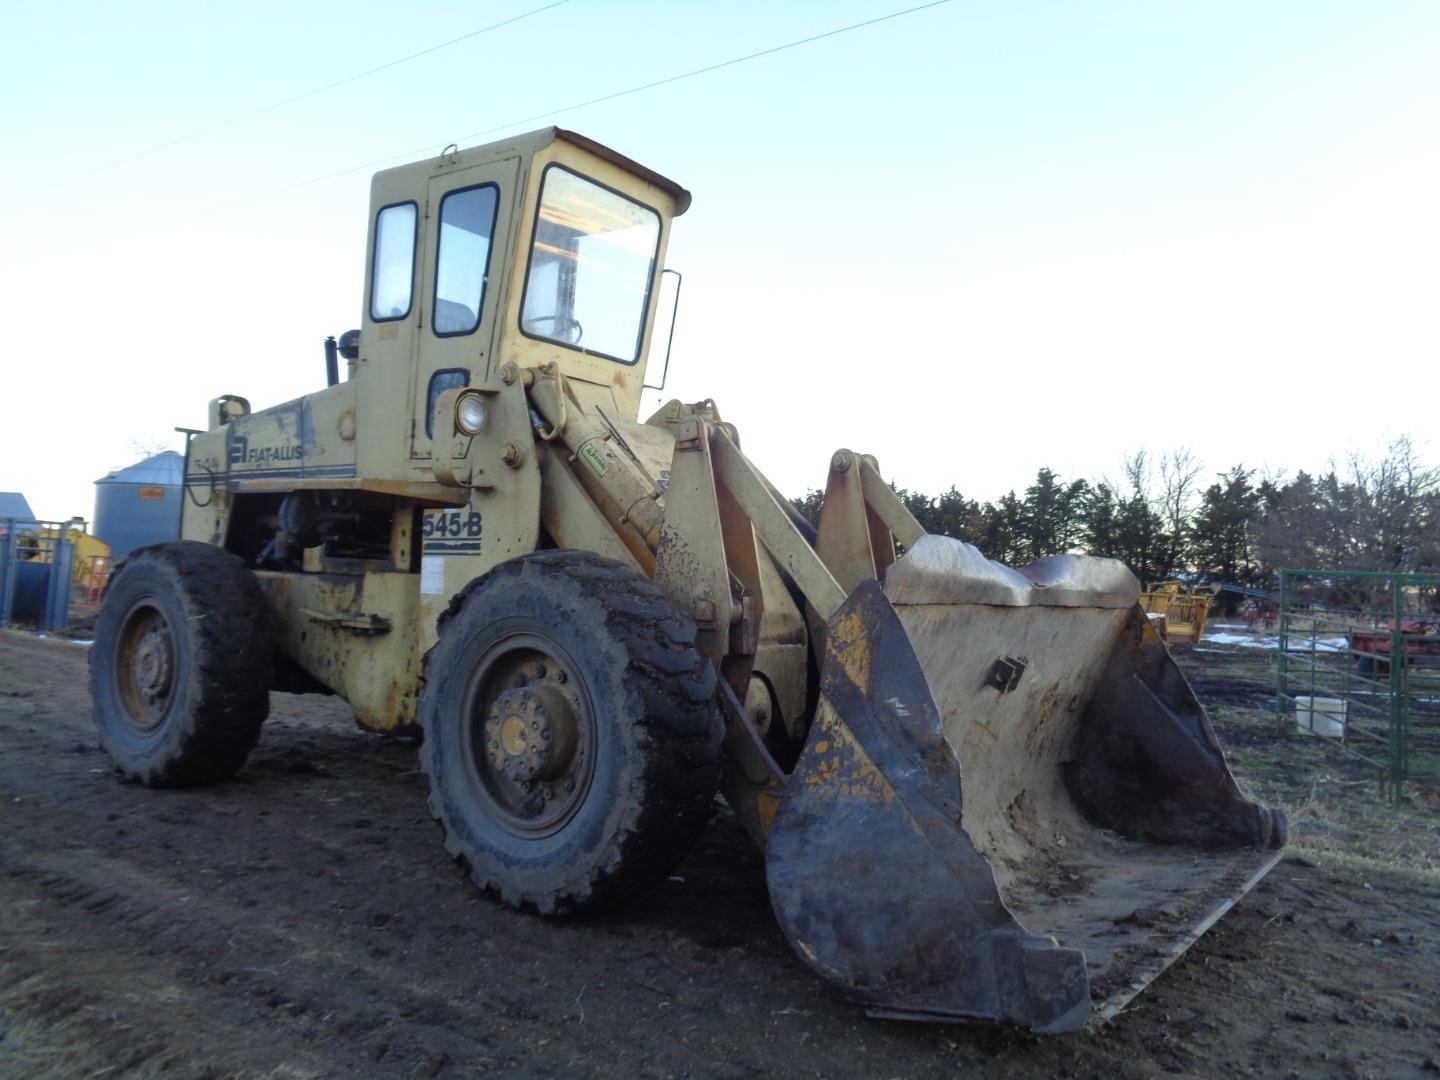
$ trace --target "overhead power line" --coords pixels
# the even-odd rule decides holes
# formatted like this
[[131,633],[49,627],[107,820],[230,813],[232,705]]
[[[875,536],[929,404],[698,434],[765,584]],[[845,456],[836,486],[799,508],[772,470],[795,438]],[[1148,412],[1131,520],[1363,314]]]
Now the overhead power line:
[[[466,141],[542,119],[546,119],[702,75],[869,27],[949,3],[951,0],[931,0],[925,3],[695,69],[596,97],[519,118],[459,137]],[[433,150],[433,143],[425,146],[354,165],[272,189],[243,196],[155,223],[159,225],[169,224],[220,211],[261,199],[285,193],[352,173],[411,158]]]
[[[876,25],[946,4],[951,0],[931,1],[698,68],[510,121],[460,137],[467,140],[539,120],[557,116],[717,71]],[[357,164],[274,188],[239,197],[150,223],[149,228],[157,228],[201,217],[354,173],[414,157],[434,149],[431,145]],[[247,115],[254,115],[364,76],[506,24],[498,23],[466,35],[307,93]],[[506,21],[512,22],[560,5],[568,0],[558,1]],[[52,249],[33,253],[15,262],[26,262],[56,252]],[[210,131],[245,118],[237,118],[205,130]],[[206,132],[197,132],[183,138],[197,137]]]
[[570,2],[570,0],[554,0],[552,2],[348,76],[154,145],[112,162],[102,168],[114,168],[196,139],[234,125],[371,76],[542,13]]
[[927,3],[807,37],[735,58],[573,104],[552,109],[459,137],[466,141],[522,124],[562,114],[656,88],[799,47],[852,31],[869,27],[913,13],[945,4],[950,0],[933,0]]

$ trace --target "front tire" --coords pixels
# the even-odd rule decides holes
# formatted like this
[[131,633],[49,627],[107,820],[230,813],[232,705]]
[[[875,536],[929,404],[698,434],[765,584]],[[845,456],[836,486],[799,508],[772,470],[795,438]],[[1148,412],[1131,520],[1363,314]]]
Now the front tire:
[[273,656],[266,603],[255,576],[234,556],[203,542],[182,541],[143,548],[131,554],[115,573],[98,616],[89,664],[93,709],[100,742],[125,777],[155,787],[190,786],[228,778],[238,771],[256,742],[267,711]]
[[591,552],[557,550],[534,553],[503,564],[459,594],[441,619],[438,642],[426,657],[420,715],[424,731],[420,765],[430,782],[430,810],[443,826],[448,851],[466,865],[473,880],[511,906],[547,913],[593,912],[617,905],[663,878],[690,848],[706,822],[718,785],[721,726],[714,700],[715,672],[695,648],[695,625],[675,614],[661,589],[633,569]]

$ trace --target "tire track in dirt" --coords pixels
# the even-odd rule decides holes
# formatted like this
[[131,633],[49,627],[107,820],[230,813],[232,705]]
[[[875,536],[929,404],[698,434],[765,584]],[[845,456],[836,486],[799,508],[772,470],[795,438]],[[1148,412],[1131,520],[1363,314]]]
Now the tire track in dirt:
[[[27,867],[4,866],[6,892],[30,892],[31,905],[69,923],[83,938],[123,946],[123,953],[164,958],[163,975],[183,985],[186,994],[208,987],[221,987],[232,1002],[238,997],[266,1020],[266,1025],[295,1046],[335,1033],[363,1032],[382,1025],[390,1012],[421,1028],[464,1032],[471,1050],[491,1044],[493,1034],[452,1003],[455,987],[396,982],[393,971],[364,955],[358,943],[332,934],[317,939],[315,924],[298,923],[289,927],[256,920],[256,908],[236,907],[176,883],[156,880],[129,867],[92,856],[82,869],[69,859],[41,858]],[[434,1054],[422,1030],[397,1041],[398,1047],[374,1042],[369,1048],[421,1058]],[[368,1001],[385,1001],[385,1010],[356,1005]],[[343,986],[343,996],[330,992]]]
[[[475,1015],[446,1015],[445,994],[476,1004],[473,969],[491,961],[503,966],[516,952],[533,958],[583,950],[597,923],[552,924],[511,914],[478,896],[442,852],[435,826],[423,811],[424,787],[414,770],[413,747],[381,743],[353,732],[317,732],[285,719],[267,732],[279,746],[262,745],[245,779],[203,792],[152,792],[116,782],[97,753],[74,753],[88,731],[66,718],[47,726],[25,726],[25,747],[44,756],[51,769],[5,770],[4,789],[28,810],[16,827],[29,835],[104,836],[121,854],[108,860],[93,850],[72,849],[52,859],[17,861],[7,851],[6,866],[62,899],[106,895],[90,914],[112,921],[99,934],[137,933],[187,968],[220,967],[207,975],[254,996],[299,1001],[343,981],[347,998],[387,998],[386,1014],[408,1022],[467,1029],[463,1050],[473,1058],[487,1036],[474,1037]],[[500,1018],[507,1030],[541,1023],[533,1001],[582,1000],[595,974],[588,964],[557,988],[554,972],[534,972],[535,962],[507,972],[508,991],[485,993],[484,1012]],[[302,978],[287,970],[281,986],[253,974],[324,954],[324,961]],[[235,944],[253,962],[237,975],[213,949],[218,940]],[[464,947],[471,964],[450,967],[423,960],[455,950],[455,938],[479,938]],[[250,924],[273,915],[275,900],[288,935],[265,937]],[[86,797],[53,800],[55,772],[89,792]],[[659,957],[660,949],[631,949],[623,921],[604,936],[626,951]],[[405,914],[429,910],[450,920],[438,926],[408,927]],[[546,1039],[521,1032],[510,1040],[527,1055]],[[159,928],[144,918],[127,926],[135,912],[169,912]],[[203,837],[244,831],[237,843],[208,843]],[[384,907],[368,911],[363,900],[380,890]],[[629,1028],[619,1028],[609,1041],[624,1043]],[[364,1016],[365,1024],[383,1026],[385,1017]],[[357,880],[345,880],[353,865],[362,868]],[[116,908],[117,895],[140,898]],[[412,972],[434,989],[411,982]]]
[[[92,923],[80,934],[64,900],[57,904],[54,893],[30,888],[33,883],[8,874],[2,885],[8,906],[0,938],[0,1026],[8,1036],[0,1046],[0,1070],[11,1076],[150,1075],[163,1072],[175,1076],[272,1075],[283,1068],[296,1077],[329,1075],[334,1064],[296,1044],[279,1049],[248,1034],[254,1020],[225,991],[216,992],[178,975],[168,961],[145,952],[128,934],[94,933],[100,927]],[[91,915],[114,906],[91,903]],[[76,900],[85,892],[72,886],[66,891]]]

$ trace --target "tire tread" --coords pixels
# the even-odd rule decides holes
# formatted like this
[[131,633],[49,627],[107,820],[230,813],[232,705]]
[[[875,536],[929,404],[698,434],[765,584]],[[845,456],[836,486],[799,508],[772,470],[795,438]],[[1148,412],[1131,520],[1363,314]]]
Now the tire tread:
[[114,678],[107,636],[118,631],[123,612],[112,612],[108,621],[103,610],[90,656],[91,685],[103,741],[122,775],[151,787],[185,787],[226,779],[238,772],[256,743],[268,711],[274,647],[268,626],[268,608],[257,580],[239,559],[220,548],[195,541],[179,541],[136,549],[116,570],[106,595],[127,583],[126,574],[150,573],[170,578],[188,607],[201,609],[199,614],[187,613],[184,627],[172,627],[172,633],[189,632],[194,694],[185,713],[165,721],[172,729],[161,744],[148,753],[136,753],[108,734],[101,711],[109,706],[101,682]]
[[[586,913],[612,908],[663,879],[691,848],[709,819],[719,781],[722,727],[715,701],[716,676],[711,665],[695,648],[695,627],[675,613],[662,589],[626,565],[589,551],[547,548],[502,565],[459,591],[439,619],[439,639],[475,594],[503,576],[561,576],[577,582],[603,608],[605,628],[626,652],[625,681],[644,706],[639,735],[645,743],[643,772],[631,793],[641,803],[632,823],[583,882],[562,895],[530,893],[465,858],[450,830],[446,829],[446,849],[466,862],[471,876],[483,889],[499,894],[508,905],[545,914]],[[444,827],[439,798],[431,796],[430,811]],[[424,683],[439,675],[429,669],[435,649],[425,659]],[[429,737],[422,746],[422,771],[432,776],[426,753]]]

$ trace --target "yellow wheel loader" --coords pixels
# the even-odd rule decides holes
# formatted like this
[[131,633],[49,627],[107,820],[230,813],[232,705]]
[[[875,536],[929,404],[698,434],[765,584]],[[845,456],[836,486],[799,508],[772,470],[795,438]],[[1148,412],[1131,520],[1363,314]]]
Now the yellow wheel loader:
[[258,737],[271,689],[340,694],[366,729],[421,735],[420,760],[447,849],[503,903],[548,914],[603,910],[662,880],[701,832],[718,790],[763,850],[775,914],[802,961],[876,1015],[1072,1030],[1119,1010],[1277,861],[1284,819],[1240,794],[1198,702],[1137,604],[1139,583],[1116,561],[1063,555],[1012,570],[949,538],[926,535],[863,453],[834,454],[818,526],[812,529],[745,456],[740,435],[712,402],[669,402],[642,423],[638,414],[671,223],[691,202],[681,186],[585,137],[553,128],[380,173],[373,178],[362,327],[327,342],[329,387],[259,412],[235,394],[213,400],[207,429],[187,441],[182,540],[133,552],[117,571],[97,623],[90,675],[100,737],[122,774],[149,785],[190,785],[235,774]]

